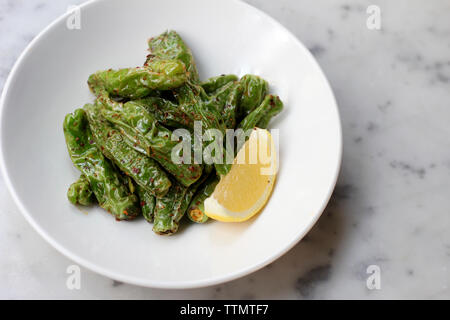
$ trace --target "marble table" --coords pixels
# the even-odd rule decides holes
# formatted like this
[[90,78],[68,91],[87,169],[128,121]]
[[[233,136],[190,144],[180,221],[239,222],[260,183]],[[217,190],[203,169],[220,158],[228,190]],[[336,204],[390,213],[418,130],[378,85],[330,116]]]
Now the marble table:
[[[67,290],[67,267],[73,263],[56,251],[39,236],[23,218],[0,177],[0,299],[37,298],[88,299],[94,298],[137,299],[217,298],[224,299],[329,299],[450,298],[450,125],[450,3],[445,0],[426,1],[332,0],[301,1],[295,0],[247,0],[253,5],[270,14],[295,34],[314,54],[328,77],[337,99],[342,119],[344,142],[343,165],[336,190],[325,212],[306,238],[280,259],[261,270],[238,280],[208,288],[189,290],[160,290],[138,287],[114,281],[81,268],[82,285],[80,290]],[[77,0],[44,1],[18,0],[0,0],[0,89],[19,54],[38,32],[70,6],[82,2]],[[367,21],[371,14],[366,11],[370,4],[381,10],[380,30],[368,28]],[[367,286],[367,278],[377,276],[377,286]]]

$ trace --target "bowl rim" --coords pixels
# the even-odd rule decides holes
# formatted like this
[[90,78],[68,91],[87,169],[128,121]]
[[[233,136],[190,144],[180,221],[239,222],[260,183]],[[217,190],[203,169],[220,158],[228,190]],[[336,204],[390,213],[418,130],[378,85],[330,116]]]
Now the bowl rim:
[[[173,283],[143,280],[140,278],[116,273],[83,258],[63,246],[43,229],[22,203],[12,183],[6,167],[4,155],[3,126],[5,103],[11,84],[19,67],[28,54],[44,35],[69,16],[71,12],[66,12],[54,20],[40,32],[33,39],[24,49],[14,64],[4,85],[0,100],[0,168],[6,185],[15,203],[25,218],[40,235],[54,248],[69,259],[88,269],[111,279],[139,286],[162,289],[188,289],[212,286],[240,278],[256,271],[273,262],[293,248],[311,229],[320,217],[328,204],[337,182],[342,162],[343,144],[341,119],[336,99],[328,79],[317,61],[311,53],[295,35],[274,18],[257,8],[241,0],[232,0],[235,5],[244,5],[262,18],[268,20],[286,33],[291,41],[304,53],[310,63],[314,64],[317,69],[322,76],[330,92],[338,121],[337,126],[338,160],[335,165],[332,181],[328,188],[327,194],[321,206],[304,230],[290,240],[289,244],[281,250],[276,252],[260,262],[239,270],[233,273],[202,280],[192,280]],[[104,2],[106,0],[89,0],[77,6],[81,9],[85,9],[96,3]]]

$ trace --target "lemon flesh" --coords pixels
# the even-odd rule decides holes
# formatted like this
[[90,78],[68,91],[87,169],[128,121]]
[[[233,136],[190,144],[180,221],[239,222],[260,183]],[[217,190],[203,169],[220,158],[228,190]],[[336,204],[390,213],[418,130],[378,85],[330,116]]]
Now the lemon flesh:
[[205,214],[209,217],[213,219],[225,222],[241,222],[249,219],[262,209],[270,197],[276,177],[277,166],[275,146],[272,138],[269,132],[263,129],[255,128],[252,132],[248,141],[242,146],[233,162],[232,168],[226,176],[222,177],[211,196],[205,200]]

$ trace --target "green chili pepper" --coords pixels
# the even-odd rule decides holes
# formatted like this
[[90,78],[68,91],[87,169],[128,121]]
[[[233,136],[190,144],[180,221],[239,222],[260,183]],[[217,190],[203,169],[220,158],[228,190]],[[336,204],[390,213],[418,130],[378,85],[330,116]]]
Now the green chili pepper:
[[204,89],[207,94],[213,94],[218,90],[224,86],[231,82],[234,82],[238,80],[238,76],[231,74],[229,75],[222,75],[215,77],[210,78],[207,80],[201,83],[202,88]]
[[197,223],[203,223],[207,221],[209,217],[205,214],[204,207],[204,201],[213,193],[216,186],[220,180],[218,176],[213,172],[207,179],[199,188],[192,200],[187,211],[187,215],[190,220]]
[[164,234],[169,235],[175,233],[178,229],[179,222],[184,214],[189,204],[187,200],[189,188],[183,186],[176,181],[173,181],[172,186],[169,191],[164,197],[157,199],[154,212],[154,220],[153,231],[158,234]]
[[206,94],[201,87],[195,85],[199,82],[198,75],[193,56],[191,51],[178,34],[174,31],[168,31],[156,37],[149,39],[148,44],[150,53],[145,64],[151,63],[155,61],[167,59],[177,59],[183,62],[189,75],[187,83],[180,87],[174,90],[174,94],[179,104],[179,107],[183,112],[194,120],[201,120],[202,118],[201,114],[196,114],[196,110],[194,107],[197,101],[197,97],[201,94],[206,97]]
[[180,59],[185,65],[189,75],[189,79],[187,83],[176,89],[174,93],[183,112],[191,117],[195,120],[202,120],[205,129],[214,128],[224,128],[220,123],[221,119],[216,107],[205,103],[201,98],[208,99],[207,95],[201,86],[198,85],[198,74],[191,51],[178,34],[174,31],[170,31],[164,33],[157,37],[150,39],[148,44],[150,53],[146,63],[150,63],[162,59]]
[[88,121],[85,112],[81,109],[76,109],[73,114],[68,114],[65,118],[63,126],[66,142],[71,159],[74,164],[84,175],[87,179],[101,207],[111,213],[119,220],[127,220],[135,218],[140,212],[138,204],[138,199],[134,194],[130,194],[129,190],[121,181],[120,174],[114,170],[113,166],[103,155],[97,147],[89,127]]
[[279,98],[280,97],[276,96],[271,99],[269,103],[270,105],[270,109],[269,107],[264,109],[264,114],[261,118],[261,119],[257,124],[256,126],[263,129],[267,128],[270,121],[273,117],[277,115],[281,112],[283,108],[283,104]]
[[138,185],[137,186],[137,193],[139,197],[140,201],[141,210],[144,217],[146,221],[150,223],[153,222],[153,217],[155,206],[156,200],[154,196]]
[[222,117],[224,120],[224,126],[230,129],[234,129],[236,125],[236,113],[238,110],[238,105],[241,98],[243,92],[243,88],[241,84],[237,82],[238,83],[232,83],[232,85],[224,102],[223,107],[221,113]]
[[226,103],[226,101],[230,94],[236,87],[239,83],[236,81],[234,82],[230,82],[221,87],[217,90],[212,93],[214,94],[210,94],[205,98],[202,99],[205,101],[211,104],[215,104],[216,108],[219,113],[223,113],[222,112]]
[[257,107],[261,104],[265,96],[268,91],[268,83],[263,79],[257,76],[253,75],[245,75],[239,80],[244,89],[239,104],[239,118],[242,118],[246,116]]
[[191,114],[195,120],[202,122],[203,128],[204,130],[211,129],[217,129],[223,132],[225,131],[224,122],[220,113],[221,111],[215,99],[210,99],[201,86],[190,83],[188,83],[178,89],[175,95],[179,102],[180,106],[187,114]]
[[[266,95],[262,103],[242,120],[238,127],[242,129],[244,132],[251,129],[255,127],[266,128],[271,118],[277,114],[280,113],[283,107],[283,103],[281,101],[278,96]],[[224,160],[222,164],[216,164],[215,167],[218,174],[222,175],[226,175],[230,171],[232,164],[228,163]],[[224,153],[224,159],[226,159],[226,153],[231,152],[236,155],[238,150],[232,150],[227,147]]]
[[[217,121],[208,123],[204,118],[202,123],[207,123],[206,129],[215,128],[221,130],[222,134],[224,134],[226,129],[233,129],[236,125],[236,114],[243,89],[242,85],[238,81],[233,81],[227,83],[215,91],[213,95],[208,97],[207,101],[202,103],[211,110],[212,110],[211,115],[205,117],[209,119],[219,120]],[[228,172],[226,168],[226,162],[222,163],[216,163],[215,166],[217,173],[223,175]],[[224,147],[224,159],[226,159],[226,154],[231,151]],[[215,109],[218,113],[214,112]],[[214,143],[218,143],[215,140]]]
[[189,79],[184,85],[174,90],[174,94],[178,101],[180,109],[188,116],[195,120],[201,121],[204,129],[205,130],[214,128],[221,130],[223,134],[225,130],[221,116],[216,104],[209,101],[206,93],[202,87],[198,83],[198,75],[193,57],[191,52],[179,35],[173,31],[168,31],[157,37],[150,39],[148,44],[150,53],[146,63],[160,59],[179,59],[185,64],[189,74]]
[[185,213],[196,191],[200,185],[202,185],[211,172],[213,167],[207,164],[205,167],[204,173],[198,181],[189,187],[185,187],[175,181],[172,182],[172,186],[168,193],[164,197],[156,199],[156,203],[154,213],[154,222],[153,231],[158,234],[162,234],[169,235],[174,233],[178,230],[179,222]]
[[86,177],[82,173],[78,180],[71,184],[68,190],[67,195],[68,198],[71,203],[86,206],[90,205],[96,202],[95,196]]
[[194,126],[194,120],[192,116],[188,114],[181,108],[176,104],[171,101],[164,99],[160,97],[149,97],[138,100],[135,100],[134,103],[142,105],[147,111],[151,114],[162,124],[170,127],[179,128],[185,128],[193,130]]
[[118,96],[132,99],[136,99],[144,97],[148,95],[154,90],[169,90],[180,86],[186,82],[187,78],[185,66],[181,61],[175,60],[155,60],[143,67],[131,68],[127,68],[116,70],[109,70],[96,72],[89,77],[88,83],[93,93],[97,95],[101,89],[105,89],[109,93]]
[[140,186],[148,192],[158,197],[162,196],[169,190],[171,183],[165,172],[160,167],[157,162],[143,154],[135,150],[127,144],[119,131],[114,129],[102,116],[99,106],[87,104],[84,108],[89,121],[90,128],[97,145],[106,157],[110,159],[119,169],[132,178]]
[[253,128],[260,125],[265,128],[272,117],[281,112],[283,104],[278,96],[271,95],[266,95],[262,103],[242,120],[238,127],[241,128],[245,131]]
[[[193,147],[199,145],[205,147],[211,144],[215,151],[220,141],[212,140],[217,138],[209,129],[218,129],[223,135],[227,129],[241,128],[246,131],[255,127],[266,128],[270,120],[282,110],[283,104],[277,96],[267,95],[268,83],[256,75],[246,75],[239,80],[235,75],[222,75],[200,82],[192,52],[175,31],[168,31],[149,40],[148,45],[150,52],[143,67],[101,71],[91,74],[88,81],[90,89],[97,96],[96,105],[87,105],[66,116],[64,123],[64,132],[70,156],[74,164],[82,173],[79,179],[70,186],[67,196],[72,203],[86,205],[95,201],[94,195],[100,205],[121,220],[132,219],[141,212],[149,223],[154,221],[153,231],[159,234],[174,234],[178,229],[180,220],[186,212],[190,220],[202,224],[208,219],[204,211],[204,200],[213,193],[220,178],[213,171],[222,176],[229,172],[231,164],[198,165],[194,162]],[[190,131],[191,138],[189,163],[176,164],[172,160],[173,149],[180,159],[184,150],[178,146],[180,141],[172,141],[173,132],[169,128],[184,128]],[[192,141],[195,121],[200,121],[202,125],[201,137],[205,138],[206,131],[211,134],[199,144]],[[234,148],[226,146],[224,160],[236,154]],[[161,167],[171,174],[169,177]]]
[[198,82],[198,73],[191,50],[187,46],[179,35],[174,31],[168,31],[156,37],[149,39],[148,44],[150,53],[147,58],[145,65],[151,65],[153,61],[171,59],[179,60],[183,62],[188,73],[188,78],[194,83]]
[[[128,102],[122,105],[103,95],[98,97],[103,106],[102,111],[103,116],[117,127],[125,138],[125,142],[131,147],[140,152],[146,154],[157,161],[183,185],[188,186],[198,180],[202,174],[202,166],[194,163],[193,153],[191,151],[190,164],[177,164],[172,161],[172,149],[178,145],[179,141],[172,141],[172,132],[158,123],[154,117],[140,104],[133,101]],[[180,149],[179,153],[183,152]]]

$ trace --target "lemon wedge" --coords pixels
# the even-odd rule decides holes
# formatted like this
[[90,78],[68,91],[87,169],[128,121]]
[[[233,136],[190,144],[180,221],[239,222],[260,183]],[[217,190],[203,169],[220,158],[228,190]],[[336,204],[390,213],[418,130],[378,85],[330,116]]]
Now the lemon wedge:
[[256,128],[252,130],[249,138],[242,147],[234,160],[230,171],[227,175],[222,177],[211,196],[205,200],[204,204],[205,210],[205,214],[210,218],[225,222],[240,222],[248,220],[262,209],[270,197],[276,177],[277,169],[277,160],[275,146],[271,135],[268,130]]

